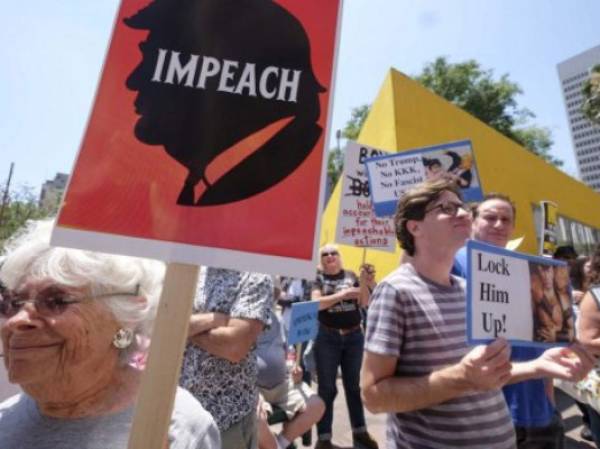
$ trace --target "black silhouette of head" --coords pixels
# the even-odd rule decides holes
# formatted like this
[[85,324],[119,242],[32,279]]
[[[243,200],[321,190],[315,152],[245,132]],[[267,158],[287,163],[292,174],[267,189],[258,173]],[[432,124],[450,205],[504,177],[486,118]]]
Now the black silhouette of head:
[[[216,205],[242,200],[267,190],[293,172],[311,152],[322,132],[317,123],[320,115],[319,93],[324,92],[312,70],[308,37],[300,22],[284,8],[269,0],[156,0],[124,22],[130,28],[150,30],[146,41],[140,44],[143,59],[127,79],[127,88],[138,92],[134,107],[140,116],[135,126],[135,134],[138,140],[151,145],[163,145],[168,154],[188,169],[189,173],[177,201],[181,205]],[[278,121],[282,124],[272,134],[266,133],[253,141],[256,147],[244,154],[234,166],[215,169],[209,177],[206,172],[217,157],[244,140]],[[199,183],[203,184],[199,198],[195,190]]]
[[452,161],[450,166],[449,166],[447,170],[448,172],[452,172],[457,169],[461,167],[462,161],[461,156],[457,153],[453,151],[447,151],[444,153],[450,157]]

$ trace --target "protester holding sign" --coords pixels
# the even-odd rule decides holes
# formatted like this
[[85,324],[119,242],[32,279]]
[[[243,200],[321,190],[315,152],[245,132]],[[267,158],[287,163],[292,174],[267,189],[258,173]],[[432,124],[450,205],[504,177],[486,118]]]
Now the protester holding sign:
[[273,301],[273,284],[270,276],[259,274],[203,267],[200,272],[196,297],[189,327],[189,341],[185,350],[180,385],[190,391],[212,415],[221,430],[222,449],[252,449],[256,447],[256,407],[258,400],[256,381],[257,364],[254,345],[268,320]]
[[[526,448],[531,444],[538,444],[548,448],[562,448],[564,437],[564,428],[560,417],[546,391],[553,388],[542,379],[532,379],[506,386],[502,389],[516,430],[518,447]],[[516,208],[509,197],[498,193],[487,194],[484,200],[473,208],[472,239],[505,248],[513,232],[516,218]],[[544,296],[544,285],[538,265],[529,263],[532,304],[534,312],[533,339],[548,342],[556,340],[555,319],[563,323],[559,303],[551,302]],[[511,361],[527,361],[543,355],[543,349],[514,346],[511,352]],[[464,246],[456,254],[452,273],[465,278],[467,274],[467,253]]]
[[[33,223],[24,234],[8,245],[8,256],[0,271],[0,279],[4,286],[0,290],[0,319],[4,361],[11,381],[20,385],[24,393],[13,397],[0,404],[0,446],[4,449],[108,449],[126,449],[151,326],[162,286],[164,267],[158,262],[86,251],[49,247],[51,222]],[[212,418],[188,392],[178,388],[169,431],[169,449],[220,449],[219,432]]]
[[344,388],[353,434],[354,443],[368,449],[376,449],[378,445],[367,432],[359,385],[360,366],[362,359],[364,339],[361,323],[361,315],[360,308],[368,304],[368,289],[360,289],[358,279],[354,273],[343,269],[339,251],[336,245],[328,244],[320,249],[322,271],[318,272],[312,295],[313,300],[319,301],[319,329],[314,348],[318,380],[318,394],[326,403],[326,412],[317,425],[319,439],[316,449],[333,449],[332,440],[333,405],[337,392],[336,383],[338,368],[341,367]]
[[465,242],[471,231],[471,215],[455,184],[447,181],[435,181],[412,188],[400,200],[395,220],[398,240],[412,258],[381,281],[375,290],[369,312],[366,349],[361,382],[366,406],[374,412],[389,412],[388,447],[456,447],[515,448],[515,435],[509,414],[499,388],[507,382],[516,382],[535,377],[552,376],[579,378],[589,370],[592,361],[576,347],[573,358],[565,357],[561,349],[547,351],[541,358],[529,363],[513,364],[509,362],[510,349],[506,341],[501,338],[488,345],[472,348],[467,345],[466,331],[465,282],[450,274],[456,252]]

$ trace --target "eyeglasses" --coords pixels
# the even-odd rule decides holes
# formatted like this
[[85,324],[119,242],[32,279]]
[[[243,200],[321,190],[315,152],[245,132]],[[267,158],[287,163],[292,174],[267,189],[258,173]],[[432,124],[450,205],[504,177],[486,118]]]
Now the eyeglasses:
[[435,210],[439,209],[445,214],[454,217],[457,215],[459,208],[468,213],[470,212],[468,205],[464,203],[447,202],[445,203],[439,204],[431,208],[425,212],[426,214]]
[[65,292],[60,290],[50,288],[45,290],[36,298],[24,299],[18,294],[9,290],[0,284],[0,317],[5,318],[10,318],[14,316],[22,310],[26,303],[30,303],[34,305],[38,313],[47,317],[53,317],[62,314],[70,305],[80,303],[91,300],[117,296],[139,296],[139,285],[137,285],[134,292],[116,292],[78,298],[69,295]]
[[325,252],[321,253],[321,257],[334,256],[338,256],[339,254],[340,253],[336,251],[332,251],[330,252]]

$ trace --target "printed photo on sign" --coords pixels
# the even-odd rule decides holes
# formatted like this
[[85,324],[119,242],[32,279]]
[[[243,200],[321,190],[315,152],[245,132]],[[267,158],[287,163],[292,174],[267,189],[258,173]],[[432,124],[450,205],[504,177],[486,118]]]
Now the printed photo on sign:
[[324,175],[324,145],[333,81],[333,70],[340,2],[278,0],[270,1],[200,0],[182,3],[170,0],[130,0],[121,2],[96,98],[58,220],[53,244],[157,258],[173,262],[202,263],[236,269],[252,269],[307,277],[315,264]]
[[569,342],[573,341],[575,334],[574,319],[568,266],[558,266],[537,263],[529,261],[530,284],[533,312],[533,337],[534,341],[551,343],[556,342]]
[[398,201],[405,191],[416,185],[428,180],[447,178],[454,180],[461,189],[465,201],[480,201],[483,196],[470,140],[466,140],[400,152],[392,155],[375,157],[366,160],[370,191],[376,216],[388,216],[393,215]]
[[568,344],[574,340],[574,320],[568,268],[565,263],[547,258],[522,254],[479,242],[469,240],[467,244],[468,260],[467,293],[467,332],[469,342],[474,344],[491,341],[499,336],[505,338],[515,345],[522,346],[542,347]]
[[392,219],[384,217],[377,217],[373,211],[369,190],[368,179],[364,162],[369,158],[386,154],[386,151],[349,141],[344,151],[344,168],[342,174],[341,197],[336,232],[336,243],[358,247],[378,249],[383,251],[394,252],[396,247],[396,240],[394,224]]

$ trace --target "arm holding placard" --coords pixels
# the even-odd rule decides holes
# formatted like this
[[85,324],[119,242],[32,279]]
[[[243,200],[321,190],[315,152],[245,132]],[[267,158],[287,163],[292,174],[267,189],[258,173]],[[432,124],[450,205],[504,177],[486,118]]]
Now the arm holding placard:
[[533,360],[525,362],[513,363],[511,371],[511,377],[508,383],[512,384],[532,379],[545,378],[559,379],[571,381],[578,381],[584,378],[594,365],[594,360],[592,356],[585,347],[576,343],[568,347],[557,347],[548,349],[539,357]]
[[510,378],[509,346],[506,340],[499,339],[486,346],[477,346],[464,356],[459,363],[434,371],[427,375],[415,377],[396,377],[395,372],[398,361],[398,357],[376,354],[366,350],[361,373],[361,390],[365,406],[373,413],[402,413],[430,407],[472,392],[499,389]]
[[360,268],[359,283],[360,290],[359,303],[360,307],[368,307],[370,299],[370,296],[374,290],[377,284],[375,280],[375,267],[371,264],[367,263],[363,263]]
[[515,383],[526,380],[545,377],[573,381],[581,380],[592,368],[595,361],[592,354],[600,354],[600,313],[589,292],[581,303],[581,310],[579,324],[580,329],[579,338],[583,344],[576,343],[566,347],[549,348],[539,357],[528,362],[514,363],[511,373],[510,383]]

